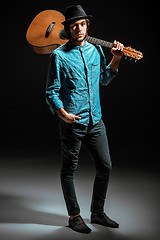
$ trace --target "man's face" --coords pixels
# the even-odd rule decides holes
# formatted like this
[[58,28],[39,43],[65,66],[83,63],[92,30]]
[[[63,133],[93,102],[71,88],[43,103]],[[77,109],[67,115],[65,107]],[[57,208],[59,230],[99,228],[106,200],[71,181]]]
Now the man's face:
[[79,20],[75,22],[72,24],[70,24],[70,35],[73,40],[77,42],[81,42],[85,39],[87,31],[87,24],[86,19],[82,19],[80,20]]

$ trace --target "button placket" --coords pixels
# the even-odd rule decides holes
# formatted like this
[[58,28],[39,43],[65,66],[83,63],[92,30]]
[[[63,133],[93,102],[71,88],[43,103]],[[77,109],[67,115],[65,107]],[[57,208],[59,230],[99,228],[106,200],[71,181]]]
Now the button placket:
[[88,92],[89,96],[90,110],[91,116],[92,114],[93,111],[92,110],[93,107],[92,106],[93,101],[92,90],[91,81],[91,77],[89,75],[89,70],[85,63],[85,60],[84,55],[82,49],[83,48],[79,48],[79,49],[81,53],[82,58],[84,63],[84,66],[86,74],[86,79],[89,91],[88,89]]

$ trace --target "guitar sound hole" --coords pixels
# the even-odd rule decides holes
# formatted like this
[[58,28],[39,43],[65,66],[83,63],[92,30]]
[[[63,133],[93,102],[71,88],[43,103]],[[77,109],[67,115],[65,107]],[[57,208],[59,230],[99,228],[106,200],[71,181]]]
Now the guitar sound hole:
[[46,31],[45,37],[48,38],[50,33],[53,28],[55,24],[55,22],[52,22],[48,27]]

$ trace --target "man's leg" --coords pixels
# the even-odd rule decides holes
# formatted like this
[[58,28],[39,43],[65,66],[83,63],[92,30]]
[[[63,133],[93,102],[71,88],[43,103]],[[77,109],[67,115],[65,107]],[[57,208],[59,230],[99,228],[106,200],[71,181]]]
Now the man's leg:
[[72,124],[68,124],[66,123],[62,120],[60,120],[60,129],[61,149],[62,162],[61,175],[61,183],[64,196],[69,216],[73,216],[79,214],[80,212],[79,203],[78,205],[75,189],[73,178],[74,178],[74,174],[78,164],[78,159],[79,153],[81,146],[81,139],[79,138],[75,138],[75,137],[72,132]]
[[102,120],[100,120],[100,122],[94,126],[90,127],[89,133],[86,139],[85,138],[85,142],[93,158],[95,164],[96,170],[96,175],[94,183],[92,200],[91,207],[91,223],[94,223],[109,227],[115,228],[119,227],[119,224],[109,218],[104,212],[104,206],[109,179],[109,177],[112,166],[110,158],[109,148],[108,143],[105,126]]
[[61,120],[60,121],[60,136],[61,140],[62,160],[61,179],[62,188],[67,208],[69,216],[70,216],[69,221],[69,227],[75,231],[83,233],[90,233],[91,229],[86,225],[83,219],[80,215],[80,210],[79,205],[77,201],[76,195],[73,178],[74,177],[74,173],[77,167],[78,163],[78,158],[81,145],[82,139],[85,133],[85,127],[83,127],[79,129],[75,127],[75,124],[67,124]]
[[109,149],[105,126],[102,120],[100,120],[100,122],[94,126],[90,128],[88,136],[85,139],[85,143],[94,161],[96,169],[96,175],[94,183],[92,200],[91,207],[91,212],[98,213],[103,213],[104,209],[104,205],[108,186],[109,177],[112,165],[111,163]]

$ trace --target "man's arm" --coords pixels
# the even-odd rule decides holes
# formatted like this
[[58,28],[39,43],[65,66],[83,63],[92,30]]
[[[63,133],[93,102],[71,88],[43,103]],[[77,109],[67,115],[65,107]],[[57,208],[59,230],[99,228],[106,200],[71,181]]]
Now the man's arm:
[[122,49],[123,51],[124,45],[119,42],[115,40],[114,42],[114,46],[111,50],[111,52],[113,55],[113,57],[110,63],[110,67],[113,72],[116,72],[118,68],[119,64],[123,54]]
[[61,83],[60,78],[61,67],[61,63],[58,56],[54,52],[52,55],[51,53],[50,60],[48,70],[47,82],[46,87],[46,100],[53,114],[59,109],[63,107],[63,103],[60,96]]
[[63,103],[60,97],[60,91],[61,87],[60,74],[61,67],[59,59],[57,55],[56,54],[52,54],[50,60],[50,62],[48,76],[46,88],[46,99],[53,113],[57,112],[60,117],[66,122],[69,123],[73,123],[77,121],[75,120],[79,120],[82,118],[80,117],[70,113],[67,113],[64,108]]

